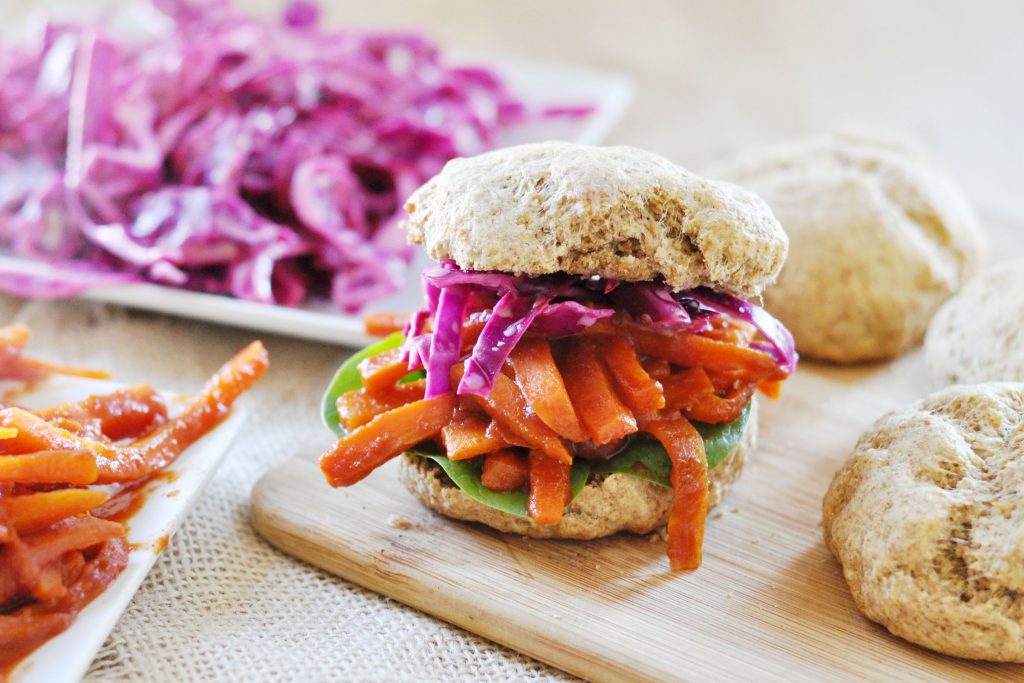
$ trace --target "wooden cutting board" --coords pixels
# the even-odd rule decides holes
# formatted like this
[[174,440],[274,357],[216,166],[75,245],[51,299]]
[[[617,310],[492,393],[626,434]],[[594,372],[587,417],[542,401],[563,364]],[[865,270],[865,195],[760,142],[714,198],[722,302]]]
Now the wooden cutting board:
[[[759,449],[739,481],[709,517],[703,567],[692,573],[668,573],[663,542],[628,535],[591,543],[531,540],[440,517],[422,506],[398,483],[393,462],[353,488],[333,490],[324,483],[313,453],[305,453],[266,475],[253,490],[252,512],[255,528],[275,546],[328,571],[575,674],[596,681],[642,680],[789,681],[873,680],[900,681],[942,680],[1017,681],[1024,679],[1024,667],[975,663],[944,657],[903,642],[858,615],[838,566],[821,540],[821,500],[832,475],[851,450],[859,434],[886,410],[911,402],[930,391],[920,351],[893,364],[847,370],[803,363],[778,402],[762,400]],[[409,521],[409,529],[394,526],[395,515]]]

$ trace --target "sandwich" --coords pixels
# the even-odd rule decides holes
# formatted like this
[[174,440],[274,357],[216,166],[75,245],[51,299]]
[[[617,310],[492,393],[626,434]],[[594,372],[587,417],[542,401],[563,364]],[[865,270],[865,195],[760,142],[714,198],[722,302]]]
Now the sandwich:
[[325,420],[341,437],[319,462],[330,486],[352,486],[390,459],[400,457],[399,476],[409,491],[437,513],[529,537],[589,540],[622,532],[648,534],[667,526],[667,554],[673,571],[699,567],[706,514],[738,476],[756,441],[757,392],[775,398],[798,362],[791,334],[754,302],[780,272],[788,247],[787,237],[763,200],[737,185],[703,179],[654,154],[629,147],[595,147],[553,142],[507,148],[451,162],[407,200],[405,230],[439,265],[423,273],[426,305],[385,339],[353,356],[339,369],[324,398]]

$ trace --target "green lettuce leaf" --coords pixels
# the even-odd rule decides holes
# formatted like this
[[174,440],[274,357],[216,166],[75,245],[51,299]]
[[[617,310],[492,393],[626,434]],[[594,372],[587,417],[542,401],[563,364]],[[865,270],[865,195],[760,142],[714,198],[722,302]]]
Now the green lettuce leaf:
[[[662,446],[656,441],[647,437],[638,437],[633,439],[622,451],[608,460],[592,466],[592,473],[597,474],[619,473],[645,480],[671,488],[670,474],[671,468],[670,459]],[[749,402],[740,417],[730,423],[719,424],[693,423],[704,440],[709,469],[715,468],[738,446],[744,434],[751,410]]]
[[[491,491],[482,484],[478,468],[469,461],[453,461],[441,454],[415,449],[408,452],[416,455],[428,458],[440,465],[450,479],[469,497],[485,505],[519,517],[528,518],[526,492],[518,492],[504,493]],[[586,486],[591,470],[590,466],[586,461],[578,460],[572,466],[570,477],[571,496],[574,500]]]

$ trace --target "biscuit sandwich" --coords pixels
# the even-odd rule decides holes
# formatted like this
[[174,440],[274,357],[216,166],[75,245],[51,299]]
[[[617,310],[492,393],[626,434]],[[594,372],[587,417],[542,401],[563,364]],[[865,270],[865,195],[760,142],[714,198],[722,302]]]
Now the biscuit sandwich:
[[440,266],[423,273],[427,305],[387,338],[350,358],[339,370],[324,399],[325,422],[342,437],[319,461],[331,486],[353,485],[388,460],[400,456],[400,477],[407,488],[427,506],[450,517],[482,523],[501,531],[539,538],[595,539],[622,531],[645,534],[667,525],[668,554],[673,570],[699,567],[706,512],[738,475],[756,440],[756,391],[775,397],[797,361],[792,337],[778,321],[748,299],[757,297],[782,269],[788,239],[766,204],[753,193],[731,184],[702,179],[656,155],[633,148],[543,143],[509,148],[452,162],[408,199],[406,228],[411,242],[423,245]]

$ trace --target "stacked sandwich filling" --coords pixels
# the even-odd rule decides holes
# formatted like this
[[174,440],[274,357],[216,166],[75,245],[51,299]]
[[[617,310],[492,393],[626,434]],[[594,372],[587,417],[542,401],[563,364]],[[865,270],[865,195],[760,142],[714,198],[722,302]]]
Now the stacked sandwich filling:
[[790,333],[764,310],[738,298],[704,288],[675,292],[666,284],[553,275],[537,277],[463,270],[450,262],[424,274],[428,305],[399,332],[354,357],[336,376],[325,403],[329,424],[343,436],[321,460],[322,471],[333,486],[350,486],[393,457],[405,451],[433,459],[462,491],[485,505],[530,518],[538,525],[559,524],[566,508],[593,475],[620,472],[672,488],[674,498],[668,521],[668,554],[673,570],[700,566],[710,467],[718,465],[740,443],[755,390],[777,397],[781,382],[794,370],[797,358]]

